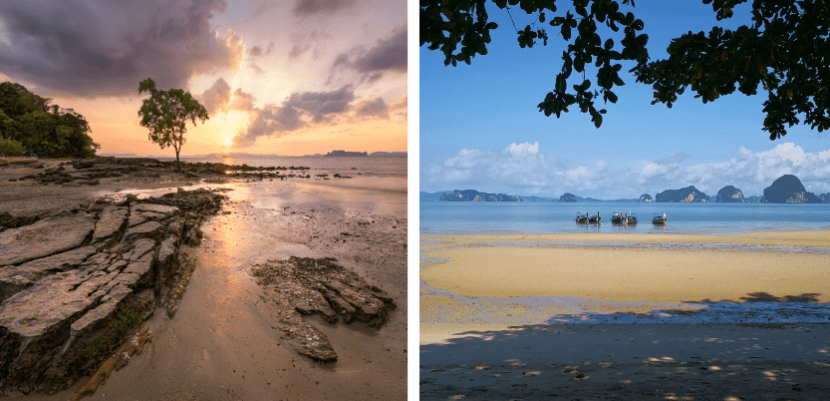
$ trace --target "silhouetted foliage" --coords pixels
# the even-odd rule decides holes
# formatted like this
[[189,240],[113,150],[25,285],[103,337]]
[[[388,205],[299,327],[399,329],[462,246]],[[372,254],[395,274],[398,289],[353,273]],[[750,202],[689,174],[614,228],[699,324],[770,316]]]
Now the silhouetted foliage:
[[[618,73],[623,66],[616,61],[627,60],[636,61],[638,66],[644,65],[648,59],[646,47],[648,35],[636,33],[644,28],[644,23],[630,12],[624,13],[620,10],[620,3],[613,0],[572,0],[573,10],[560,10],[553,0],[426,0],[420,0],[420,40],[422,46],[426,44],[430,50],[440,50],[446,55],[444,64],[456,66],[459,61],[469,64],[474,56],[487,54],[487,44],[491,42],[490,32],[499,26],[490,20],[484,4],[491,3],[502,9],[511,10],[510,6],[516,5],[527,14],[536,14],[536,20],[522,30],[516,28],[520,48],[533,47],[539,39],[546,46],[549,38],[545,23],[554,29],[554,35],[559,35],[569,44],[562,55],[563,65],[556,77],[554,88],[537,107],[548,116],[554,114],[558,117],[572,105],[577,104],[581,112],[590,114],[596,127],[602,125],[602,114],[606,113],[605,109],[596,110],[595,101],[601,97],[604,102],[616,103],[618,96],[611,91],[614,86],[625,85]],[[621,27],[624,34],[618,46],[612,38],[604,39],[597,30],[603,25],[618,33]],[[586,70],[592,62],[597,68],[595,84],[599,89],[590,90],[593,80],[586,78]],[[568,81],[574,71],[582,74],[569,90]],[[634,6],[634,0],[622,0],[621,4]]]
[[[756,1],[752,3],[752,24],[733,31],[714,26],[707,35],[703,32],[685,34],[673,40],[668,48],[669,58],[636,67],[637,81],[653,85],[655,101],[665,103],[669,108],[688,87],[705,103],[738,90],[746,95],[755,95],[761,87],[769,97],[763,104],[766,115],[762,129],[769,132],[771,141],[786,135],[785,124],[790,127],[800,122],[798,115],[804,112],[804,122],[820,132],[830,128],[830,117],[827,112],[830,107],[830,43],[827,38],[830,31],[830,4],[820,1]],[[707,4],[711,3],[719,21],[734,16],[733,7],[748,0],[702,0]]]
[[22,85],[10,82],[0,83],[0,138],[20,143],[28,151],[44,157],[91,157],[99,147],[88,134],[91,130],[88,123],[83,116],[70,109],[64,109],[57,105],[49,105],[50,99],[41,97],[30,92]]
[[185,142],[184,133],[186,132],[185,125],[189,119],[195,126],[197,118],[203,123],[209,118],[206,110],[189,92],[185,92],[181,89],[172,89],[165,91],[156,89],[155,83],[151,78],[147,78],[139,84],[139,93],[150,92],[150,98],[144,100],[141,108],[138,113],[142,118],[140,125],[150,129],[149,139],[160,145],[161,149],[172,146],[176,154],[177,168],[180,168],[179,154],[182,146]]
[[[516,28],[520,48],[533,47],[540,39],[545,46],[549,38],[543,26],[546,21],[569,44],[562,55],[563,65],[556,77],[554,88],[537,107],[548,116],[568,111],[568,106],[577,104],[581,112],[590,114],[596,127],[600,127],[605,110],[595,110],[594,101],[601,93],[603,101],[615,103],[618,98],[610,89],[624,84],[618,73],[621,68],[618,60],[633,60],[638,64],[632,69],[638,82],[653,85],[655,104],[660,101],[670,107],[689,86],[705,104],[737,90],[747,95],[756,95],[760,87],[769,94],[764,106],[763,130],[768,131],[772,140],[787,134],[785,129],[801,122],[799,115],[803,113],[805,122],[820,132],[830,127],[830,67],[830,44],[827,39],[830,28],[830,4],[823,1],[752,1],[752,24],[733,31],[714,26],[708,34],[690,32],[673,40],[668,48],[669,59],[649,62],[647,35],[636,33],[644,29],[644,23],[629,12],[623,13],[615,0],[571,0],[573,10],[559,10],[555,0],[420,0],[421,45],[445,53],[445,65],[471,62],[472,56],[487,54],[487,44],[491,42],[490,32],[499,26],[489,20],[485,4],[490,3],[509,12],[516,6],[526,13],[536,15],[536,20],[522,30]],[[706,4],[711,4],[719,20],[734,16],[733,7],[748,0],[702,0]],[[598,32],[599,25],[605,25],[616,33],[623,26],[622,51],[611,38],[605,39]],[[599,90],[589,91],[593,80],[585,78],[585,66],[593,62],[598,69],[595,82]],[[570,92],[567,83],[573,71],[582,73],[582,81],[573,85]],[[623,0],[620,4],[634,7],[634,1]]]

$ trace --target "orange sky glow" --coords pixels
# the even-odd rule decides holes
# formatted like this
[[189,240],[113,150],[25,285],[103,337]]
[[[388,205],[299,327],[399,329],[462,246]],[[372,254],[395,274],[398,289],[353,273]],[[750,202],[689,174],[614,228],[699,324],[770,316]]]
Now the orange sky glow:
[[[148,10],[120,4],[66,9],[58,2],[38,11],[21,4],[6,14],[0,9],[0,29],[8,38],[0,43],[0,80],[20,83],[33,93],[52,99],[51,103],[76,110],[90,122],[92,139],[101,145],[98,154],[134,154],[140,156],[175,157],[173,148],[162,149],[148,140],[148,129],[140,126],[138,112],[144,96],[138,94],[138,83],[149,76],[155,80],[159,89],[181,88],[190,92],[207,108],[210,118],[203,124],[188,124],[181,156],[236,152],[298,156],[339,150],[377,152],[406,152],[407,143],[406,2],[343,2],[296,0],[286,1],[226,2],[222,0],[197,0],[187,3],[160,0]],[[80,13],[78,20],[95,21],[89,26],[54,27],[54,33],[33,31],[31,18],[53,21],[51,14]],[[31,41],[53,34],[59,44],[92,34],[82,45],[90,47],[76,51],[68,46],[56,55]],[[153,15],[164,15],[169,25],[181,27],[180,31],[159,28]]]

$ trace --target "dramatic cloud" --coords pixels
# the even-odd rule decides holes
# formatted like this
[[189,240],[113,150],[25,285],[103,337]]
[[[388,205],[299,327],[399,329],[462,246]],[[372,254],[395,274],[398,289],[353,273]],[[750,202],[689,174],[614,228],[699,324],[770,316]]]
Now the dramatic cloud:
[[218,112],[223,111],[227,111],[231,96],[231,89],[227,82],[222,78],[218,78],[212,86],[200,95],[195,96],[203,104],[210,115],[214,115]]
[[298,92],[291,95],[280,105],[269,104],[259,108],[255,106],[255,100],[253,96],[238,89],[233,92],[233,100],[229,107],[236,110],[247,111],[251,117],[247,130],[234,138],[234,146],[239,147],[244,147],[252,145],[258,137],[263,136],[278,138],[297,130],[318,125],[329,123],[337,116],[341,115],[346,116],[353,108],[351,103],[355,98],[353,90],[350,86],[345,86],[337,90],[326,92]]
[[348,110],[350,102],[355,99],[354,90],[349,86],[345,86],[335,91],[327,92],[305,92],[292,94],[284,104],[304,111],[312,115],[315,123],[327,121],[332,114],[342,113]]
[[407,69],[407,26],[403,25],[395,28],[388,38],[381,39],[370,49],[366,50],[361,46],[355,47],[346,52],[340,53],[332,63],[332,73],[338,70],[346,68],[361,74],[361,82],[370,83],[377,81],[387,72],[406,73]]
[[139,81],[151,76],[160,88],[184,88],[191,77],[226,70],[238,70],[244,49],[241,38],[232,31],[221,33],[212,30],[209,21],[215,14],[224,12],[227,6],[225,0],[194,0],[188,1],[162,0],[135,2],[114,1],[89,3],[81,0],[54,1],[32,0],[23,2],[0,2],[0,19],[4,25],[3,39],[0,43],[0,67],[10,78],[34,83],[39,89],[88,98],[116,95],[136,95]]
[[386,103],[383,98],[375,98],[377,99],[366,101],[362,101],[355,106],[355,114],[360,117],[374,117],[388,119],[389,117],[389,107]]
[[238,135],[234,138],[234,145],[237,147],[246,147],[252,145],[258,136],[271,136],[277,138],[282,137],[290,132],[308,126],[301,118],[301,112],[291,107],[280,107],[273,105],[267,105],[261,109],[254,109],[252,119],[245,133]]
[[296,15],[301,16],[308,16],[320,13],[330,14],[353,7],[357,1],[354,0],[296,0],[293,10]]
[[785,174],[793,174],[800,178],[807,190],[817,193],[830,192],[830,183],[825,178],[830,175],[830,150],[813,153],[804,152],[802,148],[791,143],[783,143],[768,151],[756,153],[741,147],[737,155],[724,162],[701,164],[682,164],[688,160],[688,155],[680,154],[653,161],[642,161],[633,165],[613,167],[601,160],[593,164],[573,166],[556,156],[542,154],[537,143],[512,144],[500,152],[471,149],[462,149],[457,156],[447,159],[439,165],[429,165],[423,168],[422,184],[431,191],[471,188],[490,192],[557,197],[566,192],[603,199],[635,198],[644,193],[655,194],[667,189],[676,189],[692,185],[709,195],[715,195],[719,189],[727,185],[736,185],[746,196],[759,195],[776,179]]
[[364,73],[389,71],[406,72],[407,68],[407,27],[405,25],[395,28],[390,38],[380,39],[376,45],[352,63],[353,68]]

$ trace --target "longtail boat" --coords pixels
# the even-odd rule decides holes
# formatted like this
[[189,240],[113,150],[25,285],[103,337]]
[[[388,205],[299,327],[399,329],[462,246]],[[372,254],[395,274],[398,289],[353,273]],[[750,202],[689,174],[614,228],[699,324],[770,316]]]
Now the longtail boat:
[[664,225],[666,221],[666,213],[665,213],[661,216],[658,215],[653,218],[652,223],[656,225]]
[[637,218],[633,214],[629,215],[628,213],[623,214],[622,212],[615,212],[611,219],[612,224],[619,225],[637,225]]
[[588,217],[588,223],[593,224],[597,224],[599,223],[601,219],[598,211],[597,215]]
[[587,224],[588,222],[588,215],[586,214],[577,214],[575,220],[577,224]]

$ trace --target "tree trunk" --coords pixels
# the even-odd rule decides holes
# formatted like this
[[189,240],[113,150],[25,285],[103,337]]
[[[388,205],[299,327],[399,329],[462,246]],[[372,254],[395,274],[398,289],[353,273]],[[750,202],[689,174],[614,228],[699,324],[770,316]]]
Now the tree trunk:
[[176,152],[176,159],[177,171],[181,171],[181,167],[179,157],[180,148],[175,146],[174,147],[174,148]]

